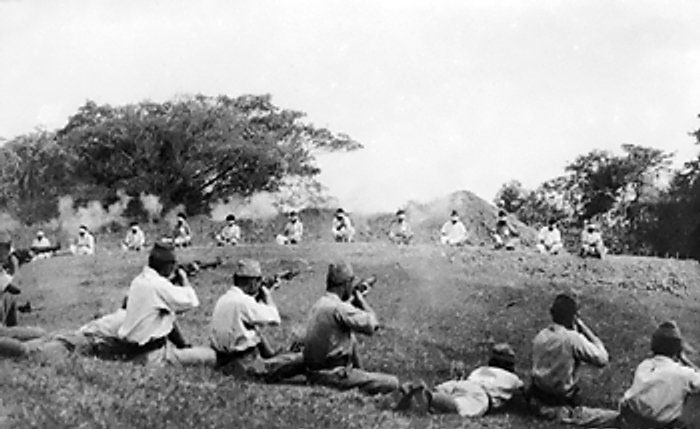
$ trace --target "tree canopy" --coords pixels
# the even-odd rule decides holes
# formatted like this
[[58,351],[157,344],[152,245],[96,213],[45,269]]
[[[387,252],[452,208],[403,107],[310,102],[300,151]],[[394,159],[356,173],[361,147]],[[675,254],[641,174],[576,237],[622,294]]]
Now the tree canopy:
[[347,135],[316,126],[304,121],[305,114],[299,111],[279,108],[273,104],[269,95],[248,95],[237,97],[195,95],[158,103],[148,101],[120,106],[101,105],[89,100],[70,118],[64,127],[54,132],[40,131],[11,139],[0,150],[0,201],[23,220],[30,223],[55,217],[57,197],[70,193],[77,203],[98,200],[108,204],[116,198],[118,189],[133,197],[145,193],[157,195],[166,209],[182,204],[189,213],[205,213],[213,202],[235,195],[247,197],[259,191],[276,191],[286,178],[292,176],[312,178],[321,172],[315,163],[315,155],[322,151],[350,151],[363,147]]

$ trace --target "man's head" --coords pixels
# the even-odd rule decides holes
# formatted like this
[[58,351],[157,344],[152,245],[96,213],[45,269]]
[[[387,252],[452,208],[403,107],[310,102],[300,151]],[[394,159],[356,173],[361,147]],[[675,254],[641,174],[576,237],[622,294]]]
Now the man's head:
[[578,304],[574,298],[567,294],[558,294],[555,298],[550,310],[550,314],[554,322],[568,328],[573,328],[575,319],[578,313]]
[[226,222],[229,224],[235,224],[236,220],[236,218],[234,214],[230,214],[226,216]]
[[504,219],[508,216],[507,215],[506,211],[501,209],[498,213],[498,218],[500,219]]
[[348,262],[342,261],[339,261],[329,264],[326,281],[326,285],[327,291],[337,294],[342,300],[346,300],[350,298],[352,294],[353,283],[354,279],[354,272],[352,267]]
[[675,321],[666,321],[661,323],[653,334],[651,341],[651,348],[653,353],[659,355],[663,355],[668,357],[675,358],[679,356],[682,350],[683,342],[681,333]]
[[343,217],[345,214],[344,210],[342,208],[338,208],[335,213],[335,217],[339,219],[343,218]]
[[299,218],[298,213],[295,211],[290,211],[288,216],[290,221],[293,222],[297,222]]
[[258,293],[261,284],[262,274],[260,263],[258,261],[251,259],[242,259],[238,261],[236,271],[233,277],[234,285],[240,288],[244,292],[249,295],[254,296]]
[[41,230],[39,230],[38,232],[37,230],[36,237],[39,239],[43,239],[44,237],[44,232]]
[[459,220],[459,215],[457,211],[453,209],[450,216],[452,223],[457,223]]
[[515,366],[515,353],[512,347],[506,343],[498,343],[493,346],[488,364],[490,366],[500,368],[510,372],[515,372],[514,368]]
[[548,227],[549,231],[553,231],[557,226],[557,222],[556,219],[550,219],[548,222]]
[[80,225],[78,232],[80,236],[82,236],[86,235],[88,231],[88,227],[85,225]]
[[131,222],[130,227],[131,231],[134,233],[138,232],[138,223],[136,222]]
[[399,209],[396,213],[396,216],[399,221],[403,221],[406,219],[406,215],[404,210],[403,209]]
[[157,272],[162,276],[168,278],[170,277],[176,265],[176,258],[172,245],[157,242],[154,245],[149,255],[148,262],[148,266]]

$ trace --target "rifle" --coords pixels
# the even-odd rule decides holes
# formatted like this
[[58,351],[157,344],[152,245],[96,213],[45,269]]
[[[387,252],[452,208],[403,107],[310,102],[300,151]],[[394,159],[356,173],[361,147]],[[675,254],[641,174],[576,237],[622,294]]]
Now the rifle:
[[281,280],[287,281],[291,280],[300,274],[300,270],[296,269],[287,269],[274,274],[271,276],[266,276],[262,278],[262,286],[264,286],[271,290],[278,289],[282,285]]
[[60,250],[61,250],[61,246],[62,245],[58,244],[57,245],[44,247],[30,247],[30,251],[36,255],[42,254],[43,253],[47,253],[56,252]]
[[[193,277],[203,270],[211,269],[216,268],[223,264],[223,259],[217,256],[213,261],[207,261],[195,260],[191,262],[183,263],[178,264],[176,268],[175,273],[176,273],[181,269],[185,272],[188,278]],[[183,281],[179,275],[175,275],[172,281],[174,284],[182,286]]]
[[359,292],[362,296],[366,296],[371,290],[374,286],[378,279],[375,275],[360,280],[360,282],[353,286],[353,289]]

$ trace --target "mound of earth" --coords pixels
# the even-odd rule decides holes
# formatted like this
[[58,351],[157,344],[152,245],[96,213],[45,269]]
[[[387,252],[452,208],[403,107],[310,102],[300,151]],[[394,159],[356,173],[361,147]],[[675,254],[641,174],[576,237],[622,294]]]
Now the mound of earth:
[[[457,210],[469,234],[471,243],[475,245],[491,245],[493,242],[490,231],[495,227],[497,218],[498,209],[469,191],[459,191],[442,198],[436,199],[427,203],[409,202],[405,209],[415,235],[415,242],[427,242],[436,241],[439,237],[439,232],[442,226],[449,218],[452,210]],[[389,231],[391,222],[394,218],[394,214],[385,214],[369,219],[370,235],[376,238],[385,237]],[[534,244],[537,234],[535,230],[521,222],[515,216],[510,215],[509,219],[511,223],[518,232],[522,243],[527,246]]]

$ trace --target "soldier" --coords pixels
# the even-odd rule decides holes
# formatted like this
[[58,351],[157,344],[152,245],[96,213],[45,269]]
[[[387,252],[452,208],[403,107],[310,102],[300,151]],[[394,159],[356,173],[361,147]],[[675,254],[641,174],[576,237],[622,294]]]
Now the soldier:
[[[145,363],[168,363],[186,365],[204,364],[213,365],[215,361],[215,352],[207,347],[187,347],[180,338],[177,345],[172,342],[173,331],[178,332],[176,324],[176,314],[198,307],[199,301],[195,291],[191,285],[184,270],[180,269],[175,270],[177,264],[172,245],[155,243],[148,259],[148,264],[143,270],[130,284],[125,318],[118,331],[119,345],[127,359]],[[171,280],[174,271],[180,286],[176,286]]]
[[13,327],[18,325],[18,312],[31,312],[31,306],[29,302],[24,305],[18,305],[16,296],[21,293],[20,289],[13,285],[14,276],[18,272],[20,263],[18,259],[14,254],[10,234],[5,231],[0,231],[0,326]]
[[432,391],[427,390],[426,384],[421,383],[406,390],[404,396],[399,402],[396,408],[405,410],[411,403],[411,397],[417,394],[423,394],[425,398],[422,402],[426,404],[428,411],[434,413],[455,413],[465,417],[477,417],[482,416],[488,412],[498,410],[507,404],[514,395],[521,393],[525,383],[515,374],[515,354],[511,346],[504,343],[494,345],[487,365],[476,368],[467,377],[463,362],[452,368],[452,379],[440,384]]
[[119,328],[122,324],[126,314],[126,299],[124,299],[121,309],[92,321],[74,331],[59,331],[48,334],[43,330],[38,328],[20,327],[9,329],[0,329],[0,357],[25,358],[32,356],[40,356],[45,359],[54,361],[67,356],[72,353],[89,356],[100,356],[109,354],[112,349]]
[[218,246],[232,245],[234,246],[238,244],[241,239],[241,232],[240,228],[236,223],[236,218],[234,214],[230,214],[226,216],[226,224],[220,232],[215,237]]
[[276,242],[281,245],[297,244],[300,243],[302,238],[304,229],[303,224],[299,218],[299,214],[295,211],[291,211],[288,216],[289,220],[285,226],[283,232],[276,237]]
[[527,394],[536,413],[543,417],[560,420],[572,419],[578,422],[584,422],[600,417],[596,411],[587,407],[582,407],[578,384],[578,368],[584,363],[599,367],[608,365],[609,355],[603,343],[581,319],[578,314],[578,305],[572,297],[566,294],[561,294],[556,296],[550,310],[553,323],[539,332],[533,341],[531,383]]
[[467,232],[466,228],[460,219],[457,211],[453,210],[451,213],[451,219],[444,224],[443,225],[440,232],[441,233],[440,242],[447,245],[458,246],[465,244],[467,240]]
[[365,371],[360,366],[356,348],[355,332],[372,336],[378,328],[378,322],[375,312],[369,305],[360,291],[353,286],[354,276],[352,267],[347,262],[338,262],[329,265],[326,281],[326,294],[317,301],[312,308],[304,339],[303,358],[307,373],[307,381],[341,389],[350,389],[357,388],[369,394],[398,392],[399,384],[397,377],[382,373]]
[[354,241],[355,230],[349,217],[342,208],[338,208],[332,221],[332,232],[335,242],[344,242],[346,243]]
[[[653,356],[640,363],[635,372],[632,385],[625,393],[620,403],[619,427],[624,429],[647,428],[689,427],[683,425],[682,418],[684,407],[696,407],[699,402],[700,388],[700,373],[695,365],[687,359],[683,352],[683,340],[680,330],[675,322],[669,320],[659,325],[651,339],[651,348]],[[700,421],[695,421],[696,426]]]
[[392,242],[396,244],[401,244],[406,245],[410,244],[413,237],[413,232],[409,223],[406,219],[406,215],[404,209],[399,209],[396,213],[396,219],[392,223],[390,228],[389,237]]
[[240,377],[257,378],[269,381],[275,381],[303,373],[304,368],[301,353],[277,353],[259,330],[266,326],[277,326],[282,321],[270,290],[262,284],[262,273],[259,261],[244,259],[238,262],[237,269],[233,277],[233,286],[217,300],[212,317],[212,325],[210,339],[211,347],[216,351],[216,365],[226,374]]

